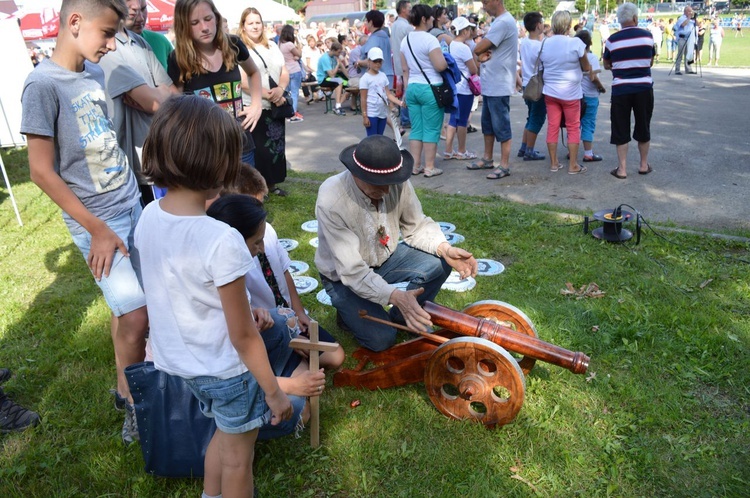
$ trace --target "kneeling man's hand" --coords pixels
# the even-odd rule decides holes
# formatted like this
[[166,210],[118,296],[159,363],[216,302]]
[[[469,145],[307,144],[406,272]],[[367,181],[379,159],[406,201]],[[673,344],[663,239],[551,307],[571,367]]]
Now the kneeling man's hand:
[[451,246],[446,241],[438,246],[438,254],[454,269],[460,274],[460,278],[475,277],[478,269],[478,265],[476,260],[471,253],[459,248]]
[[404,291],[397,289],[393,291],[390,297],[389,302],[398,308],[403,316],[408,327],[417,330],[431,329],[433,325],[430,316],[421,306],[417,301],[417,297],[425,291],[422,287],[417,289]]

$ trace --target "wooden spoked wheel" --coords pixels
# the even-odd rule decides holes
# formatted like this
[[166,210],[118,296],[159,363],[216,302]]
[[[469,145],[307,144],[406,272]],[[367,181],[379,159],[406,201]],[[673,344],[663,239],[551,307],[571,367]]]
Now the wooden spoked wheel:
[[[534,326],[530,319],[519,309],[505,302],[494,300],[484,300],[472,304],[463,309],[462,312],[474,317],[487,319],[518,332],[523,333],[534,338],[538,337]],[[516,356],[520,367],[524,374],[528,374],[533,368],[536,362],[535,358],[525,357],[511,353],[512,356]]]
[[474,337],[459,337],[442,344],[431,356],[425,368],[425,384],[429,397],[437,409],[446,416],[461,420],[471,419],[489,427],[506,424],[512,421],[520,410],[525,396],[525,378],[516,360],[503,348],[487,340]]

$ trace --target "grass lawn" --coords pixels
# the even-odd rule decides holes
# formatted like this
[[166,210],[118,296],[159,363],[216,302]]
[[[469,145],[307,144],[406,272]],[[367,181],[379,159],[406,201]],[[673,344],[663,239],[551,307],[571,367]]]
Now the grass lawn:
[[[477,286],[468,293],[441,292],[436,301],[457,310],[479,300],[496,299],[515,305],[531,318],[541,339],[592,356],[589,373],[582,377],[539,361],[526,380],[526,402],[514,423],[491,431],[477,424],[446,419],[433,407],[422,384],[371,392],[329,387],[322,398],[322,447],[311,451],[307,435],[257,444],[255,474],[261,497],[337,497],[656,496],[746,496],[750,485],[750,254],[748,244],[670,232],[666,240],[647,230],[639,246],[608,244],[583,234],[580,226],[547,210],[514,204],[495,198],[472,198],[419,191],[425,210],[437,220],[453,222],[466,240],[462,245],[479,257],[500,260],[507,270],[495,277],[477,277]],[[16,376],[3,386],[13,399],[41,413],[44,422],[37,429],[0,437],[0,497],[128,496],[200,496],[202,481],[157,479],[144,474],[139,446],[122,447],[119,436],[122,420],[107,392],[115,383],[108,310],[62,222],[59,211],[29,180],[25,151],[2,152],[25,225],[18,227],[6,189],[0,190],[0,366],[12,368]],[[273,197],[267,208],[279,235],[300,241],[291,258],[313,263],[314,250],[299,225],[314,217],[314,201],[322,175],[291,175],[288,198]],[[302,297],[311,314],[336,335],[350,354],[356,347],[350,338],[336,327],[334,309],[323,305],[310,293]],[[578,299],[560,294],[568,281],[577,288],[595,281],[607,295],[599,299]],[[349,407],[354,399],[362,400],[358,408]]]
[[[744,37],[739,37],[735,38],[735,31],[725,27],[725,36],[722,43],[719,63],[719,67],[750,67],[750,35]],[[593,32],[592,49],[593,52],[600,54],[601,38],[597,27]],[[706,33],[701,60],[703,65],[707,67],[709,52],[709,38],[708,33]],[[671,63],[667,60],[666,39],[661,48],[660,62],[656,66],[668,67]]]

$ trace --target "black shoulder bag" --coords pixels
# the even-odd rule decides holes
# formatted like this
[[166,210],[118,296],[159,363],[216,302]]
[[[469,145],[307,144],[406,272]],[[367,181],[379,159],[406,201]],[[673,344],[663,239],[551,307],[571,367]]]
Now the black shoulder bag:
[[[271,118],[277,121],[293,117],[295,114],[292,102],[291,94],[285,90],[284,95],[285,101],[280,105],[272,104],[271,109]],[[273,79],[268,71],[268,67],[263,58],[254,47],[252,49],[262,62],[266,71],[268,79],[269,87],[271,89],[278,87],[277,82]]]
[[443,76],[443,84],[439,86],[433,85],[425,73],[416,57],[410,44],[409,36],[407,34],[407,44],[413,58],[423,75],[425,79],[429,84],[434,95],[438,106],[441,108],[450,107],[454,101],[454,95],[451,86],[446,82]]

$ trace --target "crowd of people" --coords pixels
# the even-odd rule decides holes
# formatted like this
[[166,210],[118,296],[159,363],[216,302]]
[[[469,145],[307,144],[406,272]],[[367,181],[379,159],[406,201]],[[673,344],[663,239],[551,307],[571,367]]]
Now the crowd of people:
[[[436,223],[425,215],[409,179],[416,174],[428,179],[443,174],[435,159],[465,161],[468,170],[485,170],[488,181],[511,175],[511,96],[528,86],[540,67],[545,69],[541,98],[526,97],[527,118],[517,155],[527,162],[548,159],[535,145],[545,123],[550,172],[564,170],[557,156],[561,130],[566,130],[570,176],[586,173],[586,163],[603,160],[593,149],[600,95],[608,91],[597,76],[602,72],[586,22],[576,28],[568,11],[555,12],[548,25],[538,11],[525,14],[522,31],[501,0],[482,0],[489,24],[472,14],[451,19],[443,7],[399,1],[392,19],[375,9],[351,27],[346,19],[335,25],[268,26],[258,8],[244,8],[236,34],[223,27],[223,18],[211,0],[176,0],[174,41],[144,29],[147,0],[63,0],[57,49],[30,74],[24,86],[22,131],[27,137],[31,179],[62,209],[64,221],[109,305],[117,378],[114,403],[125,412],[121,438],[126,444],[139,439],[133,398],[123,369],[149,359],[159,370],[183,379],[218,429],[206,452],[205,498],[251,490],[255,439],[289,434],[309,417],[306,397],[320,395],[325,386],[325,371],[309,372],[305,357],[289,349],[289,339],[307,333],[311,323],[289,273],[289,260],[266,216],[264,202],[268,195],[287,195],[279,186],[285,181],[287,124],[302,121],[300,93],[308,104],[330,98],[334,115],[345,115],[345,100],[362,113],[363,140],[338,154],[345,170],[322,183],[316,205],[320,244],[314,262],[337,314],[337,323],[365,347],[378,352],[395,344],[396,328],[362,321],[359,311],[421,330],[433,325],[421,304],[435,297],[452,269],[464,277],[476,275],[477,264],[470,252],[450,246]],[[602,67],[612,71],[610,143],[616,146],[618,165],[611,173],[617,180],[627,179],[627,149],[632,137],[638,144],[640,175],[654,172],[648,161],[653,95],[651,68],[663,41],[678,40],[668,54],[692,73],[686,46],[695,23],[690,6],[675,23],[638,28],[638,7],[625,1],[615,13],[621,29],[603,38]],[[10,401],[0,388],[0,414],[4,432],[39,424],[39,415]],[[482,155],[467,150],[471,113],[481,102]],[[320,357],[323,369],[336,369],[345,361],[341,347]],[[723,31],[709,30],[710,60],[718,62]],[[395,137],[408,128],[408,152],[384,135],[390,124]],[[334,343],[334,335],[321,329],[321,339]],[[442,135],[446,141],[445,151],[437,155]],[[0,368],[0,383],[10,375]]]

